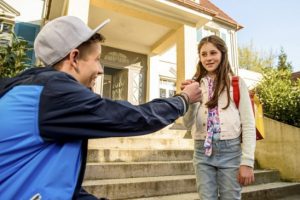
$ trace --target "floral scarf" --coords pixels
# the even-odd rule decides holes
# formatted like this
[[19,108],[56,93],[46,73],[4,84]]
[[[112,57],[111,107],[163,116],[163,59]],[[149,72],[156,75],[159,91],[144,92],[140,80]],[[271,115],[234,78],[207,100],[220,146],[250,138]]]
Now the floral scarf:
[[[220,127],[220,122],[218,110],[218,106],[215,107],[211,109],[208,109],[207,128],[207,135],[204,144],[205,151],[205,155],[210,156],[211,156],[212,152],[212,145],[213,135],[216,133],[220,133],[221,128]],[[214,90],[214,81],[210,77],[206,76],[206,78],[208,82],[208,96],[209,100],[212,98]]]

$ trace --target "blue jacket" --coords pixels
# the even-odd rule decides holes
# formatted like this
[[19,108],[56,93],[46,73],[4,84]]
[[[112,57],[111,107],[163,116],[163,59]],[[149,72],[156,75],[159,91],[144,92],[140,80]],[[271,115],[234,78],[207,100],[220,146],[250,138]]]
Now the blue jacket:
[[75,199],[81,186],[85,169],[87,152],[87,139],[96,138],[134,136],[151,133],[160,129],[171,123],[180,116],[184,114],[184,104],[180,96],[164,99],[157,99],[145,104],[135,106],[125,101],[115,101],[102,98],[79,83],[70,75],[55,70],[51,67],[45,68],[33,68],[14,78],[0,81],[0,199],[10,199],[27,200],[35,196],[41,196],[43,200],[61,200]]

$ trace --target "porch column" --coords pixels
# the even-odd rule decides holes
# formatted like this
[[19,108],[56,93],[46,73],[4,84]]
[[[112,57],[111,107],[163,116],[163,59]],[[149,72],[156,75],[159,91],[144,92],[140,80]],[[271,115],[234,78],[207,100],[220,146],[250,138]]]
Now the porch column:
[[231,50],[230,48],[231,52],[231,65],[232,69],[235,74],[238,74],[238,68],[239,70],[238,61],[238,50],[237,39],[237,35],[235,31],[231,30],[230,32],[230,36]]
[[[191,79],[193,76],[196,70],[197,57],[197,47],[196,28],[190,26],[184,25],[179,29],[177,31],[176,49],[177,51],[177,71],[176,90],[177,94],[181,91],[180,88],[181,82],[187,79]],[[175,121],[173,128],[182,129],[184,129],[182,118],[180,118]]]
[[128,70],[128,95],[127,100],[131,103],[135,105],[139,105],[141,102],[142,89],[144,88],[140,87],[144,84],[142,84],[143,80],[142,79],[143,77],[141,73],[142,66],[135,64],[136,65],[131,65],[125,68],[129,69]]
[[180,88],[181,82],[187,79],[191,79],[196,71],[196,65],[198,60],[197,49],[197,47],[196,28],[190,26],[184,25],[179,29],[177,31],[177,38],[176,42],[177,56],[177,74],[176,89],[177,93],[180,92]]

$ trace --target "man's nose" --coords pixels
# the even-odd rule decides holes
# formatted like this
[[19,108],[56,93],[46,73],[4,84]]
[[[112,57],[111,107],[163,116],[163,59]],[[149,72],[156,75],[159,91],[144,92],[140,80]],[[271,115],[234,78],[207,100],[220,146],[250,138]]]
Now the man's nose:
[[98,75],[100,75],[104,73],[103,67],[102,66],[100,62],[99,66]]

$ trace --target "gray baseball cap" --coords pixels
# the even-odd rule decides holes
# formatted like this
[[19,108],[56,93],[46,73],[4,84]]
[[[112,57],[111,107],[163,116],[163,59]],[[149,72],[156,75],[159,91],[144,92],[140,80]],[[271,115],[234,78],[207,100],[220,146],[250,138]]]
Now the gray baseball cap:
[[76,48],[81,44],[86,41],[90,38],[108,23],[111,21],[108,19],[103,22],[93,30],[88,27],[82,20],[76,17],[72,16],[62,16],[51,21],[44,26],[39,33],[36,38],[34,42],[34,49],[36,57],[38,58],[47,65],[52,65],[56,63],[62,59],[70,53],[72,49]]

